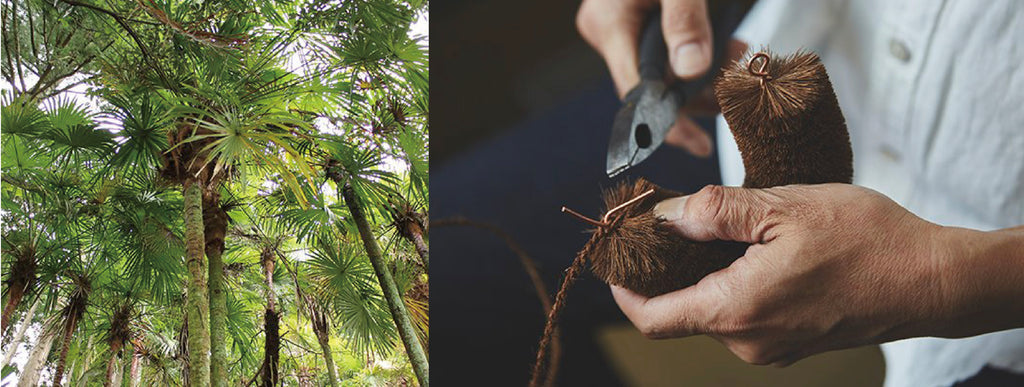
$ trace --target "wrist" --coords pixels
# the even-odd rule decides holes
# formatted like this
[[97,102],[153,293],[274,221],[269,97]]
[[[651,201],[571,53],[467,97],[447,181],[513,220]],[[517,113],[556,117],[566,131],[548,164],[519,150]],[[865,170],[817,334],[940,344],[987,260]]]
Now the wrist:
[[953,227],[940,227],[934,234],[931,256],[936,272],[938,307],[933,335],[943,337],[963,337],[1024,326],[1024,278],[1024,228],[991,231],[987,232]]

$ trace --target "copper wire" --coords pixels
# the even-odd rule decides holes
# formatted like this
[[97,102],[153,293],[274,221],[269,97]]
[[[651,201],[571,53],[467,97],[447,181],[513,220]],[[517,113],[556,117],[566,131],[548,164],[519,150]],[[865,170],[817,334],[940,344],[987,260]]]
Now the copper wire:
[[573,210],[563,206],[561,210],[564,213],[568,213],[585,222],[589,223],[598,227],[603,227],[607,226],[607,224],[590,218],[583,215]]
[[634,198],[615,207],[611,209],[606,213],[602,219],[602,223],[609,224],[609,219],[612,214],[644,198],[653,194],[655,189],[651,189]]
[[[765,80],[771,80],[772,78],[767,71],[768,66],[770,61],[770,57],[767,53],[760,52],[753,55],[748,62],[747,69],[750,74],[761,77],[761,83],[763,87]],[[755,62],[758,59],[762,59],[759,69],[755,71],[753,67]]]
[[610,224],[609,219],[612,214],[653,194],[655,189],[651,189],[609,210],[600,221],[587,217],[575,211],[564,206],[562,207],[561,211],[572,215],[581,220],[598,227],[606,227]]

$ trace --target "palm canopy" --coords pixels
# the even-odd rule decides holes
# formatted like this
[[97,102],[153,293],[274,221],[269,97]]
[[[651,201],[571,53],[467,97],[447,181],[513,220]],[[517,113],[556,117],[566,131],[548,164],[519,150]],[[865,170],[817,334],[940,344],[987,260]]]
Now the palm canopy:
[[388,209],[391,197],[409,198],[424,213],[427,199],[427,38],[411,32],[414,20],[426,18],[426,1],[373,0],[351,4],[324,0],[205,1],[129,0],[3,0],[2,116],[2,237],[5,361],[2,378],[49,382],[124,380],[134,383],[177,384],[191,373],[187,346],[196,331],[186,323],[191,310],[187,296],[195,273],[187,269],[189,196],[178,186],[185,180],[198,178],[227,218],[222,274],[228,291],[225,306],[227,380],[252,382],[266,365],[264,313],[267,301],[261,256],[272,253],[276,262],[269,275],[281,327],[280,383],[293,386],[310,380],[329,385],[345,378],[356,384],[384,379],[416,381],[380,284],[357,238],[357,230],[340,194],[345,185],[352,187],[365,205],[375,237],[386,247],[384,260],[403,294],[422,341],[427,335],[426,299],[413,290],[424,273],[416,264],[410,243],[393,235]]

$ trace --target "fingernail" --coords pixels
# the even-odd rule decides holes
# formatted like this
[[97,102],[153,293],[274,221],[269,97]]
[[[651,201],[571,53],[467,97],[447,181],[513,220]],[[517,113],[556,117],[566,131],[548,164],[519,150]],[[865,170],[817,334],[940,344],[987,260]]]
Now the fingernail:
[[683,44],[675,49],[675,59],[673,62],[673,69],[677,76],[682,77],[691,77],[699,75],[705,70],[708,65],[709,61],[705,54],[701,44],[697,42]]
[[656,204],[653,209],[653,212],[656,218],[666,221],[671,221],[680,219],[683,215],[685,204],[689,196],[681,196],[664,200]]

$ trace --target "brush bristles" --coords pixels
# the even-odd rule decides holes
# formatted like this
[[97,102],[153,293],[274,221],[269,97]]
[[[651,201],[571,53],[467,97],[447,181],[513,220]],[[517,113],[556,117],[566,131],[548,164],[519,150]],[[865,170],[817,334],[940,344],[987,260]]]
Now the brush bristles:
[[762,134],[784,133],[792,130],[791,123],[793,118],[798,117],[807,112],[814,103],[824,96],[833,94],[824,65],[820,61],[817,55],[807,52],[799,52],[783,57],[776,57],[766,51],[770,59],[766,69],[767,77],[751,73],[747,66],[752,56],[748,55],[725,70],[716,85],[716,94],[724,115],[739,121],[763,124],[749,127],[771,131]]
[[686,240],[666,227],[653,213],[654,205],[663,200],[681,195],[677,192],[663,189],[641,178],[633,183],[624,182],[613,189],[604,192],[605,207],[611,209],[651,189],[655,190],[654,194],[618,212],[613,216],[622,218],[617,225],[611,227],[606,237],[597,241],[591,263],[592,273],[607,283],[624,287],[649,297],[680,289],[694,284],[706,275],[725,267],[742,255],[746,245],[728,242],[695,242]]
[[760,188],[791,184],[811,184],[835,182],[848,183],[852,182],[852,151],[845,121],[825,68],[817,55],[809,52],[798,52],[789,56],[777,57],[766,51],[768,64],[765,68],[767,76],[756,74],[763,62],[750,63],[751,55],[726,69],[716,84],[715,91],[724,116],[735,138],[743,159],[746,174],[745,187]]

